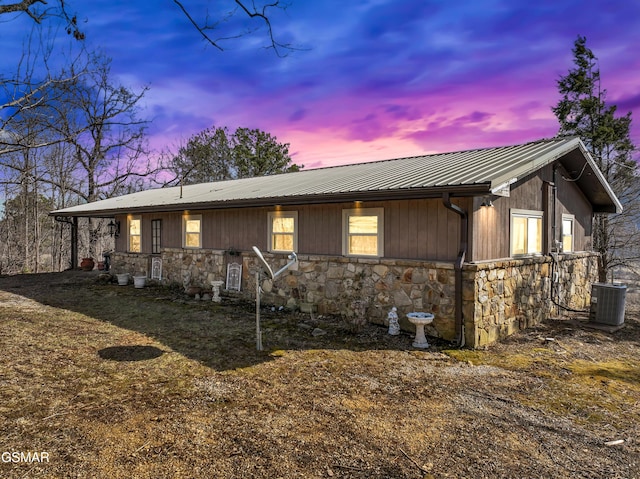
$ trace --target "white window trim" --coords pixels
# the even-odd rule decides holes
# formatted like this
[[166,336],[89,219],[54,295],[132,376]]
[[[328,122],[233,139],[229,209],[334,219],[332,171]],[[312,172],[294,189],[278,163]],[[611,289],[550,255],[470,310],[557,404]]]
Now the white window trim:
[[[127,216],[127,251],[130,253],[142,253],[142,219],[140,215],[136,215],[134,216]],[[135,236],[139,236],[140,244],[140,251],[133,251],[131,247],[131,236],[132,238],[131,229],[131,222],[136,220],[140,222],[140,234]]]
[[509,223],[510,227],[509,234],[509,242],[510,256],[513,257],[538,256],[542,254],[542,251],[536,252],[530,252],[514,254],[513,249],[513,221],[514,217],[534,218],[542,220],[541,232],[543,239],[543,244],[541,244],[541,249],[544,249],[544,211],[519,209],[512,208],[510,211]]
[[[202,215],[182,215],[182,245],[184,249],[202,249],[202,242],[203,228]],[[186,225],[188,220],[198,220],[200,223],[199,242],[199,246],[186,246]]]
[[[384,257],[384,208],[380,207],[378,208],[366,208],[344,209],[342,211],[342,250],[343,256],[352,257],[372,257],[370,258]],[[349,234],[348,229],[350,216],[378,216],[378,224],[377,241],[378,249],[377,254],[373,255],[353,254],[349,254]]]
[[268,213],[268,234],[267,243],[269,252],[285,252],[290,253],[290,251],[280,250],[274,248],[272,243],[273,225],[273,218],[293,218],[294,222],[293,243],[293,251],[297,251],[298,247],[298,211],[272,211]]
[[[570,214],[562,214],[561,241],[563,248],[563,252],[575,252],[575,216]],[[571,223],[571,234],[569,235],[571,238],[571,245],[570,250],[566,251],[564,248],[564,237],[565,239],[564,222],[569,220]]]

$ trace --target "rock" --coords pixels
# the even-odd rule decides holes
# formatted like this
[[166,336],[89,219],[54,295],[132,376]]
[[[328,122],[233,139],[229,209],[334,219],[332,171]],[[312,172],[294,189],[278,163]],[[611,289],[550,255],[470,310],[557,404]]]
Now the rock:
[[312,331],[311,335],[315,337],[320,336],[327,334],[328,333],[324,330],[320,328],[316,328]]

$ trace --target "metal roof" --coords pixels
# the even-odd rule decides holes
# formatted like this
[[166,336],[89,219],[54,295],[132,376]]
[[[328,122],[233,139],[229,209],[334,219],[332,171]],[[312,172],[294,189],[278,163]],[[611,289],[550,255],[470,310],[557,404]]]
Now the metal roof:
[[174,211],[178,210],[338,201],[440,196],[445,191],[458,196],[486,195],[498,190],[560,158],[572,165],[579,163],[579,172],[587,162],[590,171],[579,185],[598,211],[621,211],[621,205],[588,153],[582,142],[576,138],[558,138],[517,145],[420,156],[299,171],[291,173],[148,190],[58,210],[50,214],[62,216],[112,216],[118,213],[138,211]]

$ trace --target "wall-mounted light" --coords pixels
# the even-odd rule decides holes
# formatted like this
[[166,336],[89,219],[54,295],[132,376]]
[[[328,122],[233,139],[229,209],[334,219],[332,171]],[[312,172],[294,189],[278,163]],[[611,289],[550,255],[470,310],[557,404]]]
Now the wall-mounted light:
[[481,204],[482,207],[493,207],[492,201],[487,197],[486,196],[483,200],[483,201]]
[[119,237],[120,233],[120,221],[115,221],[112,219],[107,225],[108,230],[111,237]]

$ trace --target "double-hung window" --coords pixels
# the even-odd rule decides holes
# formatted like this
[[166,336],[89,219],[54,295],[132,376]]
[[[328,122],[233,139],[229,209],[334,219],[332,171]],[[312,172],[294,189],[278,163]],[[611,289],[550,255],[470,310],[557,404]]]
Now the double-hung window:
[[142,239],[141,230],[141,216],[129,216],[128,219],[128,248],[129,252],[136,253],[141,253],[141,237]]
[[384,255],[383,247],[384,243],[384,219],[383,208],[358,208],[356,209],[343,210],[343,254],[346,256],[363,256],[380,257]]
[[298,216],[297,211],[276,211],[268,213],[269,231],[269,251],[274,252],[289,252],[297,250]]
[[183,215],[183,248],[202,248],[202,215]]
[[512,209],[511,212],[511,256],[541,254],[542,252],[543,220],[543,211],[522,210]]
[[562,214],[562,252],[572,252],[574,249],[574,221],[575,219],[573,215]]

